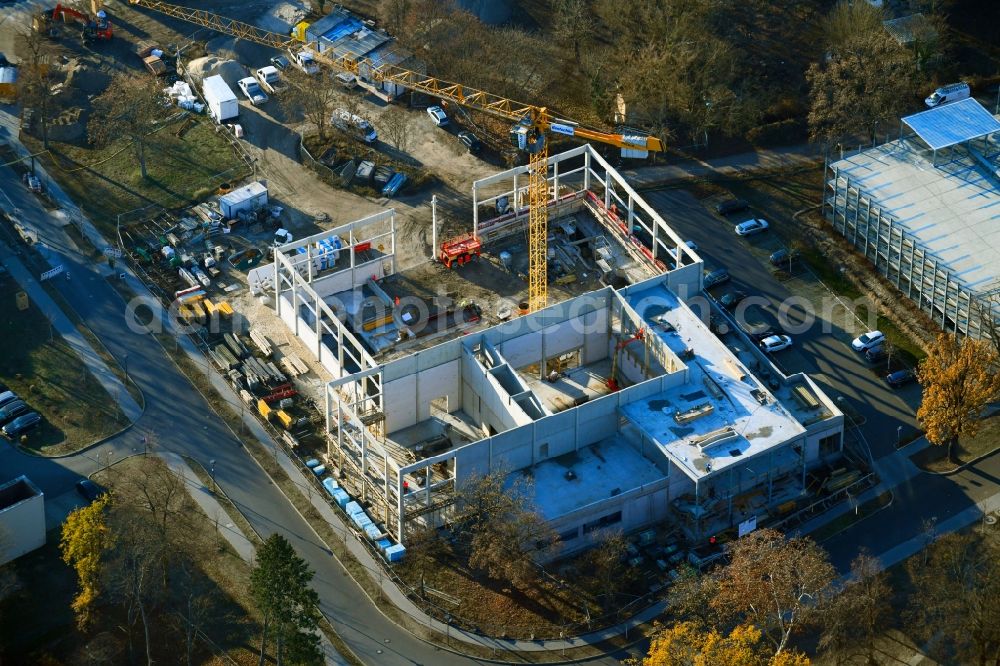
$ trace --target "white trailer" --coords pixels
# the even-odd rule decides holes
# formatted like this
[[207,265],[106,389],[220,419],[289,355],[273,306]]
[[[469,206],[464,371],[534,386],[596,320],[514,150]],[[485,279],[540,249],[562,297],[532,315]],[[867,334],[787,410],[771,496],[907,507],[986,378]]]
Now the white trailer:
[[225,219],[236,219],[240,211],[253,210],[268,205],[268,191],[264,185],[255,181],[245,186],[235,189],[219,198],[220,211]]
[[209,109],[209,113],[217,122],[221,123],[227,120],[238,117],[239,111],[239,105],[236,95],[229,87],[221,76],[216,75],[203,79],[203,93]]

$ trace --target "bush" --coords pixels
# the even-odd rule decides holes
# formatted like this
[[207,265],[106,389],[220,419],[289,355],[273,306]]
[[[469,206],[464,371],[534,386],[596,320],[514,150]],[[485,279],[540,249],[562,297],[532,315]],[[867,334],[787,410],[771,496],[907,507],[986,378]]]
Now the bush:
[[778,146],[792,144],[808,139],[806,119],[802,118],[793,118],[763,125],[751,129],[747,134],[747,141],[756,146]]

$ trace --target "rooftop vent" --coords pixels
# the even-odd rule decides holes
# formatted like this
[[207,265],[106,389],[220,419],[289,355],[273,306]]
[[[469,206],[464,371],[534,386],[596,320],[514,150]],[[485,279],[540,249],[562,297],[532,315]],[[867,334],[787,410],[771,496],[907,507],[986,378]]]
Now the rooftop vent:
[[706,401],[686,410],[674,412],[674,420],[680,424],[686,424],[714,412],[714,405],[710,402]]
[[695,439],[694,443],[703,451],[707,450],[708,448],[722,444],[727,444],[739,438],[739,434],[730,426],[726,426]]

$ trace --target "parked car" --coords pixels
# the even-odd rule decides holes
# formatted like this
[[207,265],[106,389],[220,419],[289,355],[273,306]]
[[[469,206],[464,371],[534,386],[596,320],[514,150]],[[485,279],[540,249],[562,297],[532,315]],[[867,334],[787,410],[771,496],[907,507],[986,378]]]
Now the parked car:
[[77,492],[86,500],[89,502],[93,502],[106,492],[105,489],[90,479],[84,479],[77,482],[76,487]]
[[740,236],[747,236],[765,231],[768,229],[768,225],[767,221],[761,218],[753,218],[736,225],[734,228],[735,233]]
[[466,131],[462,131],[457,134],[459,140],[468,150],[472,154],[477,154],[481,152],[482,146],[481,142],[472,132]]
[[798,259],[799,255],[798,251],[782,248],[772,253],[769,257],[769,261],[772,265],[779,266],[787,266],[790,261],[794,261]]
[[884,360],[888,357],[888,352],[883,345],[878,345],[868,349],[865,353],[865,359],[870,363],[874,364]]
[[779,335],[777,332],[772,329],[768,328],[761,331],[750,333],[748,331],[747,336],[757,344],[760,345],[763,340],[767,338],[772,337]]
[[720,305],[729,310],[733,310],[747,297],[747,293],[737,290],[724,293],[719,300]]
[[735,198],[725,200],[716,205],[715,209],[718,214],[723,215],[727,215],[742,211],[748,208],[748,204],[745,200]]
[[267,102],[269,98],[255,78],[251,77],[247,77],[238,81],[238,87],[250,101],[254,106],[258,106]]
[[427,108],[426,112],[436,126],[440,127],[448,125],[450,121],[444,110],[439,106],[432,106]]
[[378,140],[377,130],[365,119],[352,113],[344,108],[338,108],[333,111],[331,118],[331,122],[333,126],[344,131],[354,132],[367,143],[372,144]]
[[22,177],[22,181],[31,192],[38,193],[42,192],[42,184],[38,176],[33,173],[25,173]]
[[971,93],[969,85],[963,82],[946,85],[938,88],[929,96],[925,100],[926,107],[933,108],[945,104],[969,98]]
[[31,411],[16,418],[2,428],[3,434],[11,439],[19,437],[35,427],[42,421],[39,413]]
[[880,344],[884,341],[885,337],[883,333],[879,331],[870,331],[854,339],[851,344],[852,348],[858,352],[864,352]]
[[709,272],[707,270],[704,279],[704,288],[708,289],[722,283],[726,282],[731,279],[727,269],[722,268]]
[[903,369],[891,373],[885,377],[885,381],[893,388],[898,388],[915,381],[916,380],[916,376],[913,370],[907,369]]
[[286,56],[282,55],[271,57],[270,61],[271,65],[272,65],[280,71],[284,70],[290,66],[290,61]]
[[792,340],[790,336],[784,335],[775,335],[764,338],[760,343],[762,350],[768,353],[772,353],[786,349],[792,346]]
[[22,400],[18,399],[7,404],[0,408],[0,425],[8,423],[17,417],[28,412],[30,409],[26,403]]
[[4,392],[0,392],[0,407],[10,403],[19,398],[14,392],[7,390],[2,391]]

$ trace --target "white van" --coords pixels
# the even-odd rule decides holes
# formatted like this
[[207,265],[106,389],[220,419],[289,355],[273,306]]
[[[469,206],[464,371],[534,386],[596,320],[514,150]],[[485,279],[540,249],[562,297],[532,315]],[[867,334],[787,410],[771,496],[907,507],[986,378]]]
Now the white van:
[[928,107],[933,108],[945,104],[969,98],[971,93],[969,85],[963,82],[943,86],[935,90],[930,96],[925,99],[925,103]]
[[331,121],[334,126],[342,130],[349,131],[356,131],[366,143],[375,143],[378,137],[375,128],[366,120],[356,115],[352,114],[347,110],[342,108],[338,108],[333,111]]

